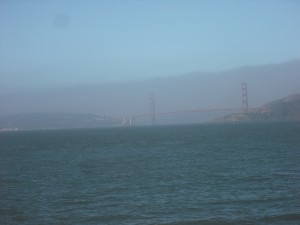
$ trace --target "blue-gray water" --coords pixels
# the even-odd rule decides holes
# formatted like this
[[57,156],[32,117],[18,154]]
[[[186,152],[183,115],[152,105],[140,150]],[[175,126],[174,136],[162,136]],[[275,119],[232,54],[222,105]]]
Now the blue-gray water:
[[1,141],[1,201],[0,224],[142,224],[209,224],[300,224],[300,123],[267,123],[261,124],[202,125],[171,126],[65,130],[4,132],[0,133]]

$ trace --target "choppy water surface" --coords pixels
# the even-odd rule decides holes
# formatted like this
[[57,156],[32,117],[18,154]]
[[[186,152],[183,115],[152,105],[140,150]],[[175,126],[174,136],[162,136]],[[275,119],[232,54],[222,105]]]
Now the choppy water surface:
[[154,127],[142,127],[93,129],[9,132],[0,134],[1,160],[1,201],[0,224],[154,224],[300,224],[300,123],[271,123],[264,124],[199,125]]

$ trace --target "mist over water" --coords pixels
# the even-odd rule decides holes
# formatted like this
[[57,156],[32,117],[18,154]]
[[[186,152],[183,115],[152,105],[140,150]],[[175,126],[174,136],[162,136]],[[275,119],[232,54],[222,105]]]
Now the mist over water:
[[149,113],[149,94],[153,93],[155,97],[155,107],[157,112],[165,112],[198,109],[241,108],[241,83],[246,82],[248,86],[249,107],[258,107],[270,101],[276,100],[295,93],[300,93],[300,78],[299,74],[300,68],[300,61],[296,60],[278,64],[273,64],[234,69],[233,70],[216,73],[203,73],[197,72],[173,77],[152,79],[143,81],[122,82],[107,84],[81,85],[70,87],[52,88],[46,90],[34,91],[20,91],[15,93],[2,90],[0,97],[1,103],[0,114],[5,115],[21,113],[39,112],[48,113],[54,112],[75,113],[91,113],[103,116],[112,116],[119,117]]
[[155,93],[157,101],[157,110],[161,112],[202,108],[240,107],[240,82],[248,82],[251,99],[249,103],[254,107],[299,92],[299,45],[300,33],[298,27],[300,5],[298,1],[254,1],[248,2],[194,1],[190,0],[166,1],[85,1],[81,0],[72,2],[63,1],[0,1],[0,103],[0,115],[37,112],[91,113],[103,116],[119,116],[145,113],[149,112],[148,97],[149,93]]

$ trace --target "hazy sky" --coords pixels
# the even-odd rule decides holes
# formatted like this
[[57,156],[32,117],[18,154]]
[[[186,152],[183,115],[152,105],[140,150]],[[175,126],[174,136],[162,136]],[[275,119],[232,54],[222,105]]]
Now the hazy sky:
[[100,83],[116,81],[139,80],[153,77],[179,75],[183,73],[194,71],[212,71],[223,70],[238,66],[281,62],[300,57],[300,1],[296,0],[219,1],[175,0],[101,0],[64,0],[0,0],[0,78],[2,88],[43,88],[57,86]]

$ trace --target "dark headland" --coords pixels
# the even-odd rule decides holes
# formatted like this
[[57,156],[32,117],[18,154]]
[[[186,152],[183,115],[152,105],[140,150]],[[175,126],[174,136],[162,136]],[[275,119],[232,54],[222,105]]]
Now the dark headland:
[[293,94],[278,100],[273,101],[256,108],[250,109],[244,113],[236,113],[225,116],[216,120],[216,122],[256,122],[263,121],[261,122],[268,121],[300,121],[300,94]]

